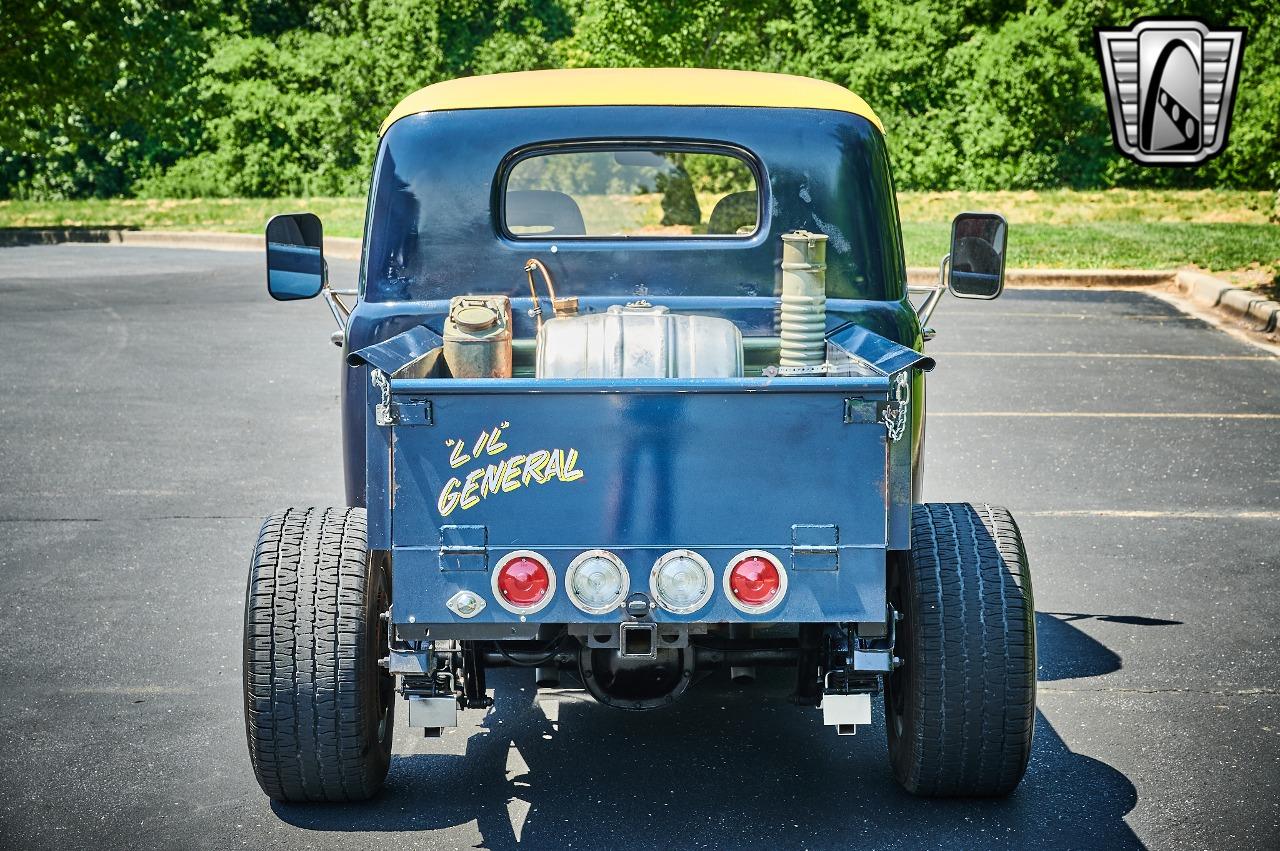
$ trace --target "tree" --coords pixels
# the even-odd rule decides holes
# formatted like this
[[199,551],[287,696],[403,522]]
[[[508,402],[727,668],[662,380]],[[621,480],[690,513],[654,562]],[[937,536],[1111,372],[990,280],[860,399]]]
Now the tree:
[[210,4],[151,0],[28,0],[6,6],[0,43],[0,179],[0,198],[22,193],[56,197],[124,194],[138,177],[174,162],[199,134],[199,123],[192,110],[191,85],[204,55],[204,27],[214,19]]

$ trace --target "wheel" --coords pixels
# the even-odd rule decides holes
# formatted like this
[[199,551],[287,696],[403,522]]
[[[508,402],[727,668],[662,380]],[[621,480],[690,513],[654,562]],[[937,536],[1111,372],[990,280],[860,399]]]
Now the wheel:
[[246,730],[251,761],[260,787],[273,799],[292,802],[315,801],[337,802],[363,800],[378,793],[389,767],[393,724],[394,680],[378,661],[388,653],[382,613],[390,606],[390,583],[383,563],[368,558],[365,510],[353,508],[289,509],[268,518],[261,527],[251,566],[246,597],[243,668]]
[[897,780],[907,791],[924,796],[1003,796],[1012,791],[1022,778],[1030,755],[1035,713],[1036,664],[1033,597],[1027,558],[1018,527],[1007,510],[987,505],[926,504],[913,506],[911,551],[890,568],[890,602],[903,617],[896,627],[896,654],[903,662],[885,681],[885,711],[890,761]]

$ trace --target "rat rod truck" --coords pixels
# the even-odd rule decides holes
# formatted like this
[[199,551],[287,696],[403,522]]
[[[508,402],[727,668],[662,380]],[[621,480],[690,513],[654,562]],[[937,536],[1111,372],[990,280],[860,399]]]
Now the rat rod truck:
[[990,505],[921,503],[929,315],[946,288],[958,297],[993,298],[1003,289],[1006,224],[997,214],[960,214],[938,283],[910,299],[884,129],[865,101],[835,84],[766,73],[664,69],[543,71],[469,78],[432,85],[404,99],[382,125],[368,208],[357,292],[330,289],[319,220],[311,214],[278,215],[267,224],[268,291],[279,300],[324,296],[340,326],[346,507],[286,509],[264,521],[248,577],[244,645],[245,721],[253,770],[267,795],[285,801],[346,801],[375,795],[388,771],[396,703],[429,736],[457,723],[459,709],[490,707],[486,671],[521,666],[540,687],[580,688],[610,708],[638,711],[666,708],[709,675],[750,680],[761,665],[794,672],[794,701],[845,734],[872,722],[872,698],[882,693],[891,769],[904,788],[922,795],[1003,795],[1017,786],[1029,759],[1036,697],[1032,592],[1024,546],[1010,513]]

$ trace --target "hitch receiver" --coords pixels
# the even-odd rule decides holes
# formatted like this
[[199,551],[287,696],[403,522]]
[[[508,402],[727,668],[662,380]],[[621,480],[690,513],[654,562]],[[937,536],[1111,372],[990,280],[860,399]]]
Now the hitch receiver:
[[653,623],[624,622],[620,626],[620,656],[630,658],[656,658],[657,642],[657,625]]

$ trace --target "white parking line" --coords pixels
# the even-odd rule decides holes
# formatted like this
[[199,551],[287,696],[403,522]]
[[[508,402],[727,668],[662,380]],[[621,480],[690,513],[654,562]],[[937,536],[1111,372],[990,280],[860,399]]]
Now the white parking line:
[[1186,519],[1235,519],[1280,521],[1280,511],[1212,511],[1190,510],[1137,510],[1081,509],[1073,510],[1018,511],[1016,516],[1045,517],[1100,517],[1134,519],[1163,518]]
[[1280,413],[1240,413],[1144,412],[1036,412],[1014,411],[982,411],[966,412],[944,411],[929,411],[929,417],[981,417],[1004,418],[1117,418],[1190,419],[1278,420],[1280,420]]
[[1191,318],[1179,313],[1151,313],[1145,314],[1058,312],[1010,311],[989,311],[979,308],[971,311],[955,312],[945,312],[947,321],[958,318],[1004,318],[1009,317],[1032,318],[1090,320],[1150,320],[1157,321],[1174,320],[1185,321]]
[[1206,361],[1280,361],[1280,357],[1269,355],[1208,355],[1186,354],[1070,352],[998,352],[970,351],[941,351],[929,350],[928,355],[936,357],[1006,357],[1029,358],[1057,358],[1061,357],[1111,359],[1156,359]]

